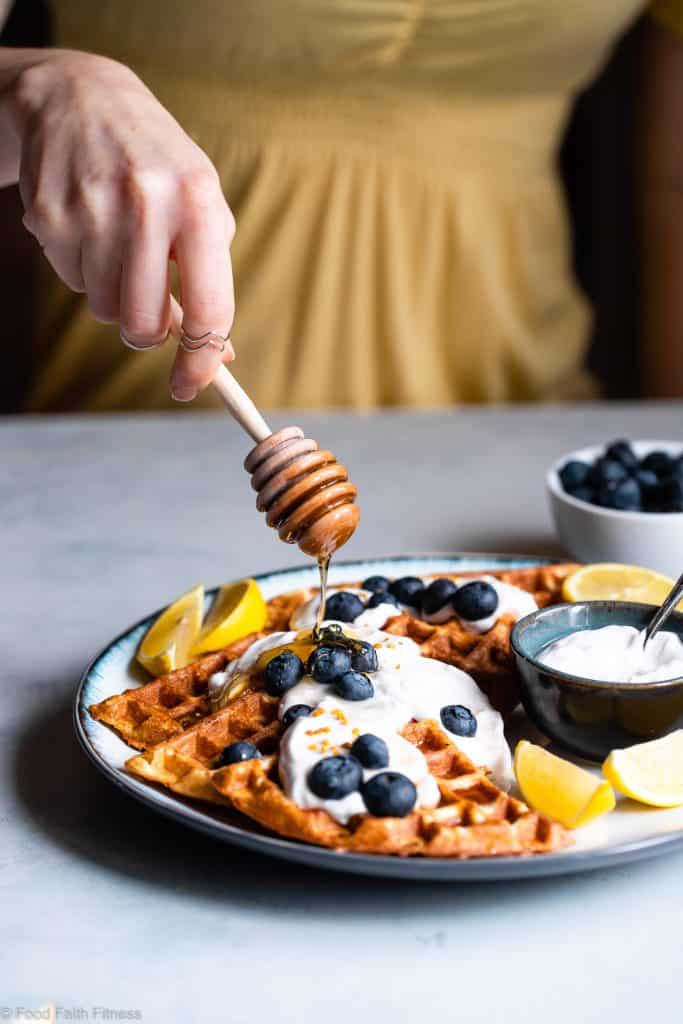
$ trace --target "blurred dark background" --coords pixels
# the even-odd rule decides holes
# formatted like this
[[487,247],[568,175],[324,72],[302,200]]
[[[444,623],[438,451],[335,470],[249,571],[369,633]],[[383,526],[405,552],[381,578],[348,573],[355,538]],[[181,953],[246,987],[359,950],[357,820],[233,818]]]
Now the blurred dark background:
[[[575,270],[580,283],[593,305],[595,316],[589,360],[607,398],[639,398],[639,269],[635,207],[634,156],[636,87],[642,38],[640,21],[619,41],[606,67],[590,87],[577,97],[559,158],[572,223]],[[3,232],[3,244],[0,248],[0,304],[6,312],[3,329],[11,341],[9,373],[0,378],[0,412],[18,411],[31,369],[31,353],[21,339],[31,330],[35,308],[33,282],[27,278],[23,253],[33,249],[34,243],[21,227],[21,206],[16,189],[0,189],[0,222]],[[51,38],[51,20],[48,0],[23,0],[14,6],[0,39],[0,46],[47,46]]]

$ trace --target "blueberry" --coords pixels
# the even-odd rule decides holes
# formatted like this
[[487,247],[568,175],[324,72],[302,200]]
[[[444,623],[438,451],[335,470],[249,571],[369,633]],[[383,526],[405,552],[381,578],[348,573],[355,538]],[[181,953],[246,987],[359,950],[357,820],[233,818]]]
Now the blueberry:
[[272,696],[280,696],[297,684],[304,675],[304,665],[300,658],[292,651],[284,650],[269,661],[264,673],[267,692]]
[[606,457],[602,457],[596,460],[596,461],[591,469],[587,483],[597,489],[609,483],[617,483],[628,476],[628,472],[621,462]]
[[337,695],[343,699],[351,701],[361,701],[366,700],[374,696],[374,688],[369,678],[364,674],[356,671],[350,670],[339,676],[335,679],[334,688]]
[[386,741],[375,735],[367,733],[358,737],[351,746],[350,752],[366,769],[380,769],[388,767],[389,761],[389,753]]
[[660,450],[656,450],[651,452],[642,459],[640,465],[641,469],[651,470],[661,479],[671,475],[675,459],[665,452]]
[[260,756],[257,747],[249,741],[236,741],[226,746],[214,768],[220,768],[232,764],[257,758]]
[[640,486],[641,492],[642,507],[647,511],[654,511],[659,501],[659,494],[660,482],[653,470],[639,469],[635,474],[635,478]]
[[401,773],[386,771],[375,775],[361,786],[361,792],[366,806],[371,815],[378,817],[405,817],[414,809],[417,799],[417,791],[412,781]]
[[306,669],[316,682],[327,684],[351,669],[351,652],[341,647],[320,646],[311,653],[308,660]]
[[611,443],[607,448],[605,453],[606,457],[620,462],[629,473],[633,472],[638,469],[639,461],[630,443],[626,440],[621,439]]
[[451,580],[444,578],[439,578],[430,583],[422,595],[422,603],[421,607],[423,612],[430,615],[439,611],[451,600],[457,589],[456,585]]
[[282,724],[283,730],[288,729],[291,724],[298,718],[309,716],[313,709],[309,705],[303,704],[293,704],[285,712],[282,718]]
[[638,482],[644,492],[657,486],[659,480],[656,474],[652,470],[644,469],[638,469],[635,474],[635,478]]
[[398,579],[392,582],[389,587],[389,592],[395,596],[402,605],[419,608],[422,594],[425,588],[423,581],[417,577],[407,576]]
[[596,492],[589,486],[583,486],[577,488],[571,492],[571,496],[577,500],[583,501],[591,504],[596,503]]
[[642,507],[642,502],[640,486],[636,478],[630,477],[618,482],[605,484],[598,490],[598,502],[601,506],[618,510],[629,511],[640,511]]
[[343,755],[336,755],[321,759],[315,764],[308,774],[308,785],[312,792],[323,799],[340,799],[359,789],[362,779],[362,769],[360,763],[351,757]]
[[374,575],[365,579],[362,584],[362,589],[373,592],[384,592],[389,588],[390,582],[387,577],[379,575]]
[[378,657],[376,649],[369,643],[365,641],[361,641],[357,649],[352,653],[351,664],[352,669],[358,672],[375,672],[378,668]]
[[376,607],[382,604],[389,604],[394,606],[400,610],[401,606],[397,598],[392,594],[387,591],[385,592],[374,592],[367,601],[365,607],[369,609]]
[[475,580],[458,588],[452,599],[452,605],[456,613],[462,620],[474,622],[488,617],[496,612],[499,602],[498,595],[494,587],[485,581]]
[[362,613],[364,606],[360,597],[347,591],[341,591],[332,595],[327,599],[325,613],[325,618],[348,623],[352,622]]
[[578,460],[571,460],[562,466],[558,473],[563,489],[569,493],[574,494],[577,488],[586,485],[591,469],[590,465]]
[[445,729],[456,735],[464,737],[470,737],[475,735],[477,730],[477,720],[470,710],[462,705],[447,705],[441,708],[440,713],[441,721]]
[[648,506],[652,511],[665,512],[679,512],[683,511],[683,482],[679,477],[671,476],[660,481],[657,486],[650,493],[651,505]]

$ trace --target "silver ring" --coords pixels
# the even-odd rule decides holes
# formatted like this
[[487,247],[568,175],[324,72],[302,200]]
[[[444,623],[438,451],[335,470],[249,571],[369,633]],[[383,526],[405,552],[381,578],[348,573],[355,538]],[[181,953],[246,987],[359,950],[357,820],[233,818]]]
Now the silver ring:
[[125,346],[130,349],[137,352],[143,352],[159,348],[167,341],[170,334],[170,328],[162,339],[154,343],[146,345],[139,345],[131,341],[126,335],[123,329],[120,328],[119,333],[120,339]]
[[180,334],[179,343],[180,347],[186,352],[191,353],[199,351],[207,346],[210,346],[216,349],[221,353],[225,352],[226,345],[229,339],[229,333],[222,337],[219,332],[210,330],[198,337],[192,337],[183,329]]

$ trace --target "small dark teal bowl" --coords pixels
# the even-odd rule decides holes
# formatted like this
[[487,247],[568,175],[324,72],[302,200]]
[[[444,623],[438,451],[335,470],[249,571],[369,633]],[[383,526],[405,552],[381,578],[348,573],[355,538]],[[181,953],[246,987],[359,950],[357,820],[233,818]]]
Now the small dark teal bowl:
[[[656,606],[629,602],[594,601],[557,605],[538,610],[520,620],[513,629],[511,642],[520,676],[521,699],[527,713],[536,726],[556,743],[588,760],[602,761],[612,749],[625,747],[659,737],[683,725],[683,678],[648,683],[630,684],[591,680],[571,675],[546,666],[539,659],[540,652],[550,643],[573,632],[611,625],[629,625],[641,630],[649,623]],[[670,615],[664,628],[683,638],[683,614],[677,612]]]

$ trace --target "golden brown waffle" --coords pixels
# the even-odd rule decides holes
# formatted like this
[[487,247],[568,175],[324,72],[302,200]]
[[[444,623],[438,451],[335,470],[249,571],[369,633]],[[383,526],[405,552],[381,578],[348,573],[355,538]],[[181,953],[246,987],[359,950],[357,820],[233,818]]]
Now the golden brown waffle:
[[[449,741],[435,721],[409,722],[402,735],[421,749],[438,784],[442,800],[435,809],[420,809],[403,818],[378,818],[363,814],[343,826],[323,810],[304,810],[289,800],[278,781],[276,748],[281,726],[277,720],[277,700],[255,691],[247,691],[232,704],[175,738],[129,760],[126,766],[134,775],[167,787],[180,794],[213,802],[224,802],[279,835],[337,849],[378,854],[459,858],[544,853],[564,847],[571,841],[565,829],[506,794]],[[265,756],[261,758],[215,769],[224,745],[239,739],[250,739]]]
[[251,634],[218,651],[205,655],[192,663],[141,686],[111,697],[89,708],[91,716],[116,731],[129,746],[143,750],[181,733],[209,713],[208,682],[211,675],[224,670],[228,663],[243,654],[254,641],[272,632],[286,630],[292,613],[307,597],[306,591],[276,597],[269,602],[267,621],[263,632]]
[[214,802],[224,802],[210,781],[210,772],[226,746],[235,741],[247,739],[256,744],[263,753],[275,750],[281,729],[277,716],[279,700],[255,689],[248,689],[223,709],[206,717],[185,731],[128,760],[125,765],[129,771],[145,780],[159,783],[183,795]]

